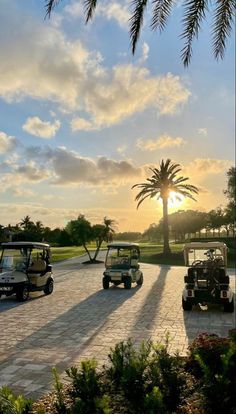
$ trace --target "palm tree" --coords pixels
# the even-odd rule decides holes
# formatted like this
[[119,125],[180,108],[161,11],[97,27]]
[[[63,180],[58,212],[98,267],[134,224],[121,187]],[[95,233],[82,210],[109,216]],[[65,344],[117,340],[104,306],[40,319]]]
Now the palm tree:
[[113,237],[113,235],[115,232],[116,221],[108,218],[105,216],[103,220],[103,222],[106,228],[106,240],[107,242],[112,241]]
[[169,237],[168,214],[168,201],[171,191],[177,193],[178,198],[178,194],[196,201],[191,193],[198,194],[198,187],[188,184],[183,184],[190,178],[179,176],[181,177],[177,177],[177,174],[182,170],[179,164],[172,163],[170,159],[165,160],[167,161],[161,160],[159,168],[150,168],[153,174],[151,178],[147,178],[147,182],[136,184],[131,188],[138,188],[142,190],[136,196],[135,200],[138,201],[137,209],[143,201],[147,198],[152,198],[157,197],[157,199],[161,198],[163,205],[163,235],[164,241],[163,254],[168,254],[171,252],[169,244]]
[[31,221],[31,217],[28,215],[27,215],[21,220],[20,225],[24,230],[30,230],[33,224],[35,224]]
[[[183,28],[181,35],[185,42],[181,55],[184,65],[187,66],[190,62],[192,54],[192,45],[194,38],[198,37],[199,32],[208,12],[212,15],[212,42],[213,54],[216,59],[223,58],[226,47],[226,39],[230,36],[234,22],[235,10],[235,0],[201,0],[182,0],[183,14],[182,22]],[[137,43],[142,27],[144,18],[144,14],[149,4],[148,0],[129,0],[133,11],[130,20],[130,36],[132,51],[134,54]],[[150,24],[151,30],[157,30],[162,31],[166,28],[167,21],[175,5],[175,0],[154,0],[151,2],[152,12],[152,18]],[[97,0],[83,0],[85,8],[86,22],[92,19],[95,10],[98,2]],[[60,0],[46,0],[46,15],[50,16],[53,8],[58,4]]]

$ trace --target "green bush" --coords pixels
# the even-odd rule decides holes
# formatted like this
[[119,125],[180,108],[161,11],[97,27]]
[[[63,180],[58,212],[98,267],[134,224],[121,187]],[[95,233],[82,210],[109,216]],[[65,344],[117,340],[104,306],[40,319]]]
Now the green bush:
[[113,381],[118,390],[120,389],[127,401],[136,413],[150,413],[155,412],[168,414],[175,411],[182,398],[185,393],[187,377],[183,369],[183,361],[178,355],[172,356],[168,354],[168,339],[164,346],[156,346],[151,342],[143,342],[138,350],[135,349],[130,339],[126,342],[122,342],[116,345],[109,355],[111,366],[108,371],[109,378]]
[[33,403],[31,399],[28,399],[21,395],[15,396],[12,392],[8,387],[5,386],[0,389],[0,414],[27,414],[31,411]]
[[74,398],[75,402],[74,406],[71,408],[70,413],[77,414],[109,414],[109,399],[107,395],[104,395],[104,392],[101,380],[101,374],[98,373],[96,369],[97,367],[97,362],[93,359],[91,360],[86,360],[81,362],[81,370],[79,370],[75,367],[72,367],[66,371],[67,375],[72,379],[72,383],[73,389],[72,394]]

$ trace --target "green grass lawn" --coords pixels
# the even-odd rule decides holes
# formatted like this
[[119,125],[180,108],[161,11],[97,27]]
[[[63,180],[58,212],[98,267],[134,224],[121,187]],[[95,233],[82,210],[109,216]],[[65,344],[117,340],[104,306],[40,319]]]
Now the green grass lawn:
[[[141,255],[141,262],[153,264],[163,264],[175,266],[184,266],[183,252],[182,254],[184,244],[179,243],[177,244],[171,244],[172,256],[163,256],[162,254],[163,244],[140,243]],[[82,246],[70,246],[66,247],[51,247],[52,257],[52,263],[68,259],[73,257],[80,256],[86,253]],[[235,268],[235,258],[234,254],[233,249],[229,249],[228,262],[228,268]],[[89,244],[89,250],[93,250],[96,248],[95,244]],[[106,244],[104,243],[101,249],[106,249]]]

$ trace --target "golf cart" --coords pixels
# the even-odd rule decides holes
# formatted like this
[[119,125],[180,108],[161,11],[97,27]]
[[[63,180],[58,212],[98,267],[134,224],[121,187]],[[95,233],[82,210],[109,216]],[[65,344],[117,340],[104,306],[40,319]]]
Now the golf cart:
[[139,245],[135,243],[112,243],[107,246],[108,248],[105,263],[106,268],[103,274],[103,288],[108,290],[110,282],[117,286],[123,282],[125,289],[130,289],[132,284],[136,282],[136,284],[141,286],[143,282],[143,273],[140,271],[139,266],[140,252]]
[[185,244],[184,253],[185,264],[188,268],[187,275],[184,277],[185,285],[182,296],[182,306],[184,311],[190,311],[195,303],[204,305],[209,303],[222,304],[225,312],[234,312],[234,295],[232,290],[229,285],[229,277],[226,273],[227,261],[227,245],[221,242],[192,242]]
[[50,264],[50,246],[44,243],[28,242],[9,242],[1,244],[0,273],[0,297],[3,295],[10,296],[15,294],[18,301],[26,301],[29,296],[29,292],[38,291],[43,291],[47,295],[52,294],[54,283],[52,275],[52,267]]

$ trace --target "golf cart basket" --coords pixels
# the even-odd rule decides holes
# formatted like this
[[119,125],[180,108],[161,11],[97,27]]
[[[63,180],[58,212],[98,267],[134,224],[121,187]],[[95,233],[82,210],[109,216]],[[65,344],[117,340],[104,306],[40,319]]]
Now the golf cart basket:
[[229,277],[226,273],[227,261],[227,251],[228,249],[225,243],[219,242],[194,242],[190,243],[187,243],[184,248],[184,256],[185,264],[188,268],[187,274],[184,278],[185,286],[182,298],[183,310],[191,310],[193,304],[201,303],[199,304],[214,303],[223,304],[225,311],[233,312],[234,306],[233,293],[229,286]]

